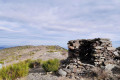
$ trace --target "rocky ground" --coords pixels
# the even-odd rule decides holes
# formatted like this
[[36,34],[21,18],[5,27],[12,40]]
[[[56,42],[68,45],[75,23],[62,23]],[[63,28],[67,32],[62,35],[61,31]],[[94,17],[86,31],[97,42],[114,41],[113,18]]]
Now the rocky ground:
[[[22,61],[29,59],[35,60],[38,59],[42,59],[44,61],[51,59],[58,58],[56,59],[62,60],[67,58],[68,57],[68,53],[67,50],[59,46],[19,46],[17,47],[9,48],[1,50],[0,51],[0,61],[1,61],[6,63],[2,65],[5,66],[15,63],[19,63],[17,62]],[[27,76],[23,78],[19,78],[16,80],[71,80],[65,77],[61,77],[54,74],[48,74],[42,69],[44,68],[39,67],[38,68],[34,68],[30,69],[28,76]]]
[[38,68],[32,68],[29,72],[28,76],[25,76],[27,77],[16,79],[19,80],[72,80],[74,79],[69,79],[69,78],[62,76],[64,77],[56,75],[56,73],[49,73],[51,72],[47,73],[43,70],[44,69],[40,67]]

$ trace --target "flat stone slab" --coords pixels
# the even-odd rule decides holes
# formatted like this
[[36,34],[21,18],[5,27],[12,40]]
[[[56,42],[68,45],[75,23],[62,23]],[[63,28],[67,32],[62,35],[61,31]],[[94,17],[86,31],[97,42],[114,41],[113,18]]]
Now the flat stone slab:
[[107,47],[107,50],[117,50],[113,47]]
[[105,47],[98,46],[94,48],[98,49],[103,49]]

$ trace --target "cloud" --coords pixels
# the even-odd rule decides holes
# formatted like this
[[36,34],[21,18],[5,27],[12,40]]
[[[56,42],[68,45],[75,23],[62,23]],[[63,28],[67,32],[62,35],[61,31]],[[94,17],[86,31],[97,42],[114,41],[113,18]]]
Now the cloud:
[[[120,36],[119,38],[120,30],[119,24],[120,18],[119,20],[120,14],[120,9],[119,11],[120,4],[119,6],[120,2],[119,0],[111,0],[107,1],[103,0],[98,1],[92,0],[87,1],[83,0],[74,0],[76,1],[70,0],[62,0],[58,1],[54,0],[31,0],[27,1],[23,0],[0,0],[0,31],[0,35],[2,38],[0,41],[9,41],[7,42],[11,44],[15,41],[13,40],[19,41],[18,43],[24,44],[22,43],[24,42],[28,44],[36,44],[40,41],[43,43],[49,44],[49,42],[53,43],[60,44],[59,41],[62,44],[68,41],[68,40],[75,39],[102,37],[106,37],[111,39],[113,41],[120,41]],[[7,35],[7,38],[3,37]],[[14,43],[17,44],[17,43],[18,42]]]
[[100,38],[98,37],[103,38],[108,38],[112,40],[112,41],[116,41],[116,38],[119,42],[120,41],[120,37],[118,33],[118,35],[110,33],[101,33],[97,32],[99,33],[94,33],[90,34],[88,38]]
[[0,27],[0,31],[6,31],[15,32],[17,32],[13,30],[8,28],[2,27]]

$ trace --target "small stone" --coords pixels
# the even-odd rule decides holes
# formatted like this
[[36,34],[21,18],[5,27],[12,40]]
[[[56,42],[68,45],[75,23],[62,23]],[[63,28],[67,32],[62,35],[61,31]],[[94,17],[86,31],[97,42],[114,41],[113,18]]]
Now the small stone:
[[66,72],[61,69],[59,69],[58,72],[59,75],[62,76],[66,76],[67,74],[67,72]]
[[72,72],[76,73],[77,71],[76,67],[75,69],[74,67]]
[[78,64],[81,64],[81,61],[77,61]]
[[98,46],[94,48],[98,49],[103,49],[105,47]]
[[74,49],[74,47],[72,46],[67,47],[70,49]]
[[100,57],[101,59],[105,59],[105,57]]
[[64,71],[68,72],[66,73],[71,73],[71,70],[70,69],[66,69],[65,67]]
[[107,50],[113,50],[114,52],[115,48],[113,47],[107,47]]
[[106,70],[110,70],[111,72],[112,67],[113,69],[115,65],[113,64],[107,64],[105,67]]
[[69,69],[73,69],[74,66],[73,65],[69,65]]
[[118,52],[115,52],[113,53],[117,56],[119,56]]
[[77,63],[73,63],[73,65],[77,65]]

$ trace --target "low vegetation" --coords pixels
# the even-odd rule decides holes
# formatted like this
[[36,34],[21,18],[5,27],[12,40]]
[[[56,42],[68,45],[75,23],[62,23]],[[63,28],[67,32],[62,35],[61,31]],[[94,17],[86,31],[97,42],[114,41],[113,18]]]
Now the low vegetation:
[[4,64],[4,62],[2,61],[0,61],[0,64]]
[[58,70],[60,63],[58,59],[50,59],[50,60],[43,62],[42,66],[45,71],[48,72],[53,72]]
[[1,76],[0,79],[1,80],[2,80]]
[[60,63],[58,59],[51,59],[47,61],[43,61],[40,59],[35,60],[27,59],[27,60],[14,64],[10,65],[6,67],[4,67],[1,69],[0,70],[0,80],[15,80],[17,78],[23,77],[27,75],[28,75],[29,70],[30,68],[34,68],[36,65],[36,63],[38,67],[42,65],[43,69],[47,72],[53,72],[58,70]]
[[[47,61],[43,61],[40,59],[35,60],[27,59],[27,60],[17,63],[4,67],[3,66],[0,70],[0,80],[15,80],[17,78],[23,77],[27,75],[28,75],[28,73],[30,68],[35,68],[36,66],[38,67],[42,66],[45,71],[48,72],[53,71],[53,72],[58,70],[59,66],[59,64],[60,64],[58,59],[52,59]],[[19,47],[14,47],[0,50],[0,64],[4,64],[5,61],[5,64],[10,63],[10,65],[13,61],[13,64],[15,60],[20,61],[18,60],[23,60],[24,57],[24,60],[27,56],[29,58],[33,57],[31,58],[35,57],[32,55],[34,55],[39,52],[43,49],[44,49],[46,53],[59,52],[63,53],[64,52],[68,52],[63,48],[62,48],[59,46],[17,46]]]
[[29,70],[28,64],[27,64],[24,62],[19,62],[19,63],[7,66],[8,67],[2,67],[4,68],[0,69],[0,78],[2,78],[4,80],[15,80],[17,78],[26,76],[28,74]]
[[29,60],[25,60],[25,61],[10,65],[6,67],[4,67],[1,69],[0,70],[0,80],[4,79],[7,80],[15,80],[17,78],[23,77],[27,75],[29,71],[29,68],[34,68],[34,64],[37,63],[39,65],[43,64],[42,63],[42,60],[40,59],[35,60],[27,59]]

